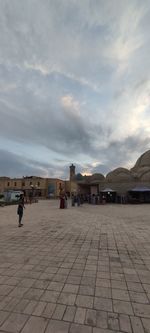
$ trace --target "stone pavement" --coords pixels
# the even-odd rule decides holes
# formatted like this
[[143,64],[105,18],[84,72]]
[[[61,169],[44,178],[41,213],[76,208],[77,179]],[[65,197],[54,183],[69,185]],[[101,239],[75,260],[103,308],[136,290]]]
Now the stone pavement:
[[52,200],[26,206],[23,220],[24,224],[23,228],[18,228],[16,206],[0,208],[0,332],[25,333],[119,333],[150,333],[150,205],[115,205],[93,206],[87,204],[82,207],[70,207],[66,210],[58,210],[59,202]]

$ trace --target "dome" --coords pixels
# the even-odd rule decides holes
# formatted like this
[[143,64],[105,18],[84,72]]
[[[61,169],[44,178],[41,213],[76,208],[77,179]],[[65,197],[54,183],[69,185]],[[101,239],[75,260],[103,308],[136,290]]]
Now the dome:
[[147,151],[139,157],[135,165],[131,170],[134,170],[132,171],[145,167],[149,167],[150,169],[150,150]]
[[134,177],[139,178],[141,178],[143,174],[144,174],[150,171],[150,167],[140,167],[142,168],[134,169],[135,168],[131,169],[131,171],[134,176]]
[[149,170],[146,171],[141,174],[140,179],[140,180],[146,182],[144,181],[148,182],[146,181],[150,182],[150,167]]
[[132,174],[128,169],[120,167],[121,168],[117,168],[107,174],[106,179],[106,181],[111,182],[122,182],[133,181],[133,177],[134,178]]
[[100,173],[96,173],[91,176],[91,181],[98,181],[96,180],[100,181],[103,181],[105,179],[104,175],[103,175]]

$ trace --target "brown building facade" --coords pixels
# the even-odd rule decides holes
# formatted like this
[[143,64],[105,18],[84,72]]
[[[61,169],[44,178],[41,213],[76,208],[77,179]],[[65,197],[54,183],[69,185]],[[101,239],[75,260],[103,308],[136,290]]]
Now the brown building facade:
[[14,190],[20,190],[24,192],[27,197],[32,193],[32,194],[42,198],[43,197],[58,197],[60,192],[60,187],[65,188],[65,182],[62,180],[55,178],[44,178],[33,176],[28,177],[18,178],[0,177],[0,193],[2,193],[5,191]]

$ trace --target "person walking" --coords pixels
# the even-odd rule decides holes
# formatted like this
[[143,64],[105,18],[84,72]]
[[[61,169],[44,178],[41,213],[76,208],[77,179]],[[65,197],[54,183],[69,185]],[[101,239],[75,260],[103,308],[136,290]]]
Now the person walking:
[[24,195],[22,194],[21,193],[18,204],[17,213],[19,217],[19,221],[17,222],[19,222],[18,227],[22,227],[23,225],[23,223],[21,223],[23,215],[23,211],[25,207],[24,204]]
[[60,195],[60,209],[64,209],[65,207],[65,195],[63,191]]
[[69,207],[68,206],[68,202],[67,198],[68,200],[67,195],[65,192],[64,204],[65,202],[65,208]]

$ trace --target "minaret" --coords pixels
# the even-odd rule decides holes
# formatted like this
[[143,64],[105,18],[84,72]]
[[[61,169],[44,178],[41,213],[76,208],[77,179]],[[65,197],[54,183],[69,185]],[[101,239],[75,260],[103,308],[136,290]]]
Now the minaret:
[[70,181],[73,180],[73,179],[75,175],[75,166],[72,164],[70,167]]

